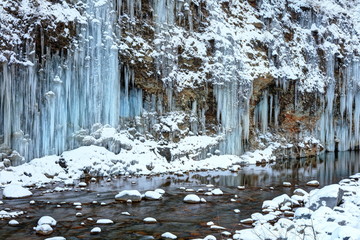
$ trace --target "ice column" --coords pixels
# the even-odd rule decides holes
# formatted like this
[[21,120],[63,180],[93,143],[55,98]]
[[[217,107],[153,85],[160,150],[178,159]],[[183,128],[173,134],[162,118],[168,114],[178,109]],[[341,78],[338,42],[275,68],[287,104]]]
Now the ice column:
[[[141,114],[142,108],[142,94],[141,90],[133,88],[133,72],[126,67],[120,67],[118,52],[116,31],[118,18],[115,6],[120,1],[98,1],[88,0],[86,6],[87,22],[78,23],[78,35],[69,49],[53,54],[48,46],[42,42],[43,55],[40,61],[30,54],[23,56],[26,64],[1,64],[0,76],[0,143],[18,151],[29,160],[35,157],[51,154],[58,154],[64,151],[78,146],[74,133],[80,131],[86,133],[94,123],[109,124],[113,126],[118,126],[120,116],[131,117]],[[35,45],[27,44],[26,52],[30,53],[35,49]],[[127,4],[131,6],[131,0]]]

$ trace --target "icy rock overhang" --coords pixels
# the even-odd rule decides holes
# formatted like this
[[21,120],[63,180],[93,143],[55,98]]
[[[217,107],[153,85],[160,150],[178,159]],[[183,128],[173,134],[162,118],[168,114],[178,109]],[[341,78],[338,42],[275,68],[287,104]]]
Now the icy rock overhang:
[[[27,159],[52,154],[60,154],[66,150],[97,142],[90,136],[95,123],[106,124],[126,130],[133,128],[148,139],[177,143],[187,136],[222,136],[219,148],[221,153],[241,155],[246,150],[258,148],[267,149],[277,139],[289,146],[293,144],[292,156],[297,157],[317,154],[320,145],[328,151],[357,149],[360,141],[359,126],[360,113],[358,48],[359,44],[359,6],[345,1],[279,1],[275,4],[270,1],[235,1],[195,0],[173,1],[162,0],[146,1],[98,1],[88,0],[75,3],[25,0],[13,1],[2,1],[0,23],[3,30],[0,34],[2,61],[20,62],[24,64],[3,64],[0,71],[0,83],[3,90],[0,94],[0,139],[9,149],[16,150]],[[308,144],[308,151],[296,150],[306,138],[320,139],[319,145]],[[166,117],[175,119],[174,115],[179,115],[177,126],[166,124]],[[267,143],[262,137],[268,133],[272,135]],[[122,150],[115,146],[114,153]]]

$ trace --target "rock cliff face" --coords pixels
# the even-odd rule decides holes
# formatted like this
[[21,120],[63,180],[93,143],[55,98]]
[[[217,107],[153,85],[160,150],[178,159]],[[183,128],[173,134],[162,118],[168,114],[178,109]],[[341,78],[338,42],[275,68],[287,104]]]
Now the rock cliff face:
[[[277,142],[276,153],[278,157],[301,157],[314,155],[323,150],[340,151],[358,149],[360,140],[360,67],[359,63],[360,29],[360,5],[357,1],[335,0],[318,1],[296,0],[250,0],[246,1],[226,0],[75,0],[59,1],[7,0],[0,4],[0,129],[1,159],[10,159],[15,164],[32,158],[50,154],[59,154],[65,150],[92,144],[109,145],[96,142],[96,132],[104,125],[108,124],[134,137],[159,141],[159,154],[166,152],[166,144],[196,135],[207,135],[215,138],[219,145],[203,149],[202,157],[216,152],[239,155],[248,150],[262,149]],[[123,145],[113,151],[120,152]]]

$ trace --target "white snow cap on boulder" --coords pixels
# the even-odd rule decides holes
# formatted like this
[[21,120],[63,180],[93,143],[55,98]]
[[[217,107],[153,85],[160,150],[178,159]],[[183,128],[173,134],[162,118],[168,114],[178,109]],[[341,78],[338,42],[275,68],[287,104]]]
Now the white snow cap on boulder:
[[200,197],[195,194],[190,194],[188,195],[182,200],[186,203],[200,203],[201,201]]
[[140,202],[142,198],[142,196],[140,192],[136,190],[124,190],[120,192],[115,196],[115,200],[121,201],[125,201],[130,200],[133,202]]
[[162,234],[161,237],[167,239],[177,239],[177,236],[169,232],[166,232]]
[[49,216],[45,216],[41,217],[38,221],[38,225],[42,225],[47,224],[52,226],[56,226],[57,222],[55,219]]
[[146,191],[144,195],[145,199],[150,200],[160,200],[162,198],[162,194],[158,193],[160,192],[154,191]]
[[32,192],[25,188],[19,185],[15,184],[11,184],[6,186],[3,191],[3,197],[6,198],[22,198],[32,196]]
[[37,233],[41,235],[49,235],[53,232],[53,228],[48,224],[41,224],[43,225],[39,225],[33,229],[37,232],[35,233]]

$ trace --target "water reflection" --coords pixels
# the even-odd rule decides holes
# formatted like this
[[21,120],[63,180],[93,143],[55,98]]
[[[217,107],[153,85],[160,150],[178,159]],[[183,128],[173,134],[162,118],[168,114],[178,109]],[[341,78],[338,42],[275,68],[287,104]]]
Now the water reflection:
[[314,158],[295,160],[289,160],[275,163],[263,166],[247,166],[238,172],[234,173],[226,172],[218,172],[198,173],[193,175],[192,178],[198,180],[202,183],[210,183],[222,186],[234,187],[237,186],[242,185],[253,188],[262,188],[268,186],[281,186],[284,181],[290,182],[294,185],[303,185],[308,181],[315,179],[319,181],[321,185],[326,185],[336,183],[342,179],[347,177],[352,174],[360,172],[360,163],[359,158],[360,156],[358,152],[341,152],[337,153],[326,153]]
[[[100,180],[95,183],[89,183],[89,190],[81,191],[77,188],[71,191],[42,194],[40,190],[34,190],[34,196],[31,198],[38,202],[30,207],[29,199],[5,200],[0,210],[7,208],[14,210],[26,210],[27,214],[19,219],[21,225],[15,228],[7,225],[7,220],[0,220],[0,239],[24,239],[31,240],[40,239],[32,229],[40,217],[44,215],[50,215],[59,221],[52,236],[61,235],[69,239],[146,239],[146,236],[153,236],[159,239],[161,234],[167,231],[174,233],[181,239],[187,239],[203,237],[211,233],[221,239],[220,233],[211,231],[206,225],[209,220],[230,230],[242,228],[238,224],[241,219],[247,218],[253,213],[261,210],[262,201],[273,198],[284,193],[291,195],[295,188],[300,187],[308,191],[314,188],[306,187],[306,182],[317,178],[322,185],[334,183],[355,173],[360,171],[359,152],[345,152],[337,154],[328,153],[315,158],[281,162],[263,166],[248,166],[237,172],[221,171],[196,172],[188,173],[183,176],[167,175],[148,177],[119,178],[111,181]],[[145,201],[135,204],[118,203],[114,201],[115,193],[125,189],[136,189],[142,192],[162,187],[167,193],[162,201]],[[206,184],[212,184],[222,189],[225,194],[221,196],[204,196],[208,203],[191,205],[185,204],[181,201],[187,193],[179,189],[179,187],[192,188],[196,190],[200,188],[206,189]],[[102,226],[103,231],[99,236],[90,235],[90,231],[96,224],[87,220],[88,216],[95,219],[104,218],[110,218],[116,223],[109,226]],[[148,225],[143,223],[142,219],[150,216],[156,218],[160,223],[153,225]],[[82,210],[76,210],[72,204],[75,201],[84,203]],[[286,189],[281,185],[285,181],[291,182],[294,186]],[[132,216],[126,216],[119,214],[124,211],[130,212]],[[236,188],[240,185],[245,185],[246,189],[241,191]],[[76,217],[75,213],[81,211],[84,217]],[[233,209],[241,209],[240,214],[235,214]],[[238,194],[235,202],[229,200]],[[56,185],[48,186],[52,190]],[[107,204],[101,207],[101,201]],[[93,200],[99,203],[93,204]]]

